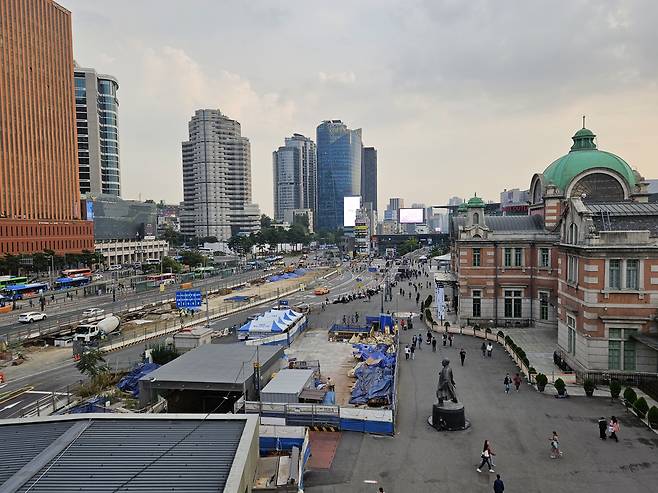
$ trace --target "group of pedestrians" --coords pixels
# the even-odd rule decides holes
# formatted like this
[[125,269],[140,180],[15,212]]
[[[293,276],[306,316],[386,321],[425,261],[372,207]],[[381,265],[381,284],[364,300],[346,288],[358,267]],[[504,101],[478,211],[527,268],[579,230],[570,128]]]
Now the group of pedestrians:
[[505,391],[505,393],[509,395],[511,388],[512,383],[515,388],[516,392],[519,392],[521,383],[522,383],[522,379],[519,373],[517,373],[512,378],[508,372],[505,377],[503,382]]
[[487,357],[491,358],[492,357],[493,347],[492,343],[490,341],[486,342],[483,341],[481,345],[482,358]]
[[600,439],[605,440],[609,438],[618,442],[618,438],[617,434],[620,430],[619,422],[616,416],[612,416],[608,422],[606,418],[602,417],[598,420],[599,434]]

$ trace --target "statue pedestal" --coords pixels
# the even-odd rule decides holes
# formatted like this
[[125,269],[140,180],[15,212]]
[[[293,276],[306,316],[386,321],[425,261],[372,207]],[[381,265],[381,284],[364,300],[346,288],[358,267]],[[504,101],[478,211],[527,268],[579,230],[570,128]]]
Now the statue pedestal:
[[471,425],[465,418],[464,406],[460,403],[454,403],[449,401],[443,403],[442,407],[437,404],[433,404],[432,416],[428,418],[429,424],[439,431],[452,431],[465,430]]

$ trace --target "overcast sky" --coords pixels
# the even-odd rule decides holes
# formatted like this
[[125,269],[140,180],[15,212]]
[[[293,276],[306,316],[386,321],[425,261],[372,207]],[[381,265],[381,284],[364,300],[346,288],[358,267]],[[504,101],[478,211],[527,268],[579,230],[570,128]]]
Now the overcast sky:
[[656,155],[658,119],[658,3],[654,1],[571,0],[557,1],[438,0],[416,1],[319,1],[115,0],[111,1],[59,0],[73,15],[75,57],[79,64],[119,78],[121,162],[123,197],[175,201],[182,200],[181,141],[187,140],[187,123],[196,108],[217,108],[241,123],[243,135],[251,140],[254,201],[269,215],[272,211],[272,152],[294,131],[315,138],[315,127],[324,119],[341,119],[351,128],[362,128],[364,144],[378,148],[380,210],[393,195],[403,197],[407,203],[444,204],[452,194],[469,198],[475,193],[493,201],[504,188],[528,188],[533,172],[540,172],[553,160],[568,151],[574,131],[581,127],[581,115],[587,114],[587,126],[598,135],[599,148],[619,154],[647,178],[658,178]]

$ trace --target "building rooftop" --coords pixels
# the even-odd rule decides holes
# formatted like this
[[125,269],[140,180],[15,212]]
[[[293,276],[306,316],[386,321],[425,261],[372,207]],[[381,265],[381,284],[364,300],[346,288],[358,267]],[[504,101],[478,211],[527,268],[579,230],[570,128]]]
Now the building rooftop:
[[0,449],[0,491],[23,492],[83,491],[89,493],[114,491],[123,486],[121,491],[144,492],[174,491],[195,493],[235,491],[245,468],[249,450],[257,432],[257,417],[244,415],[143,415],[85,414],[0,421],[0,437],[4,445]]
[[584,202],[585,207],[593,214],[592,219],[597,230],[602,231],[649,231],[651,236],[658,236],[658,203],[641,203],[630,201],[626,202],[596,203],[590,203]]
[[287,394],[292,393],[297,393],[302,389],[313,375],[314,371],[313,369],[283,369],[277,373],[277,374],[262,390],[263,393],[283,393]]
[[574,142],[569,153],[557,159],[546,168],[543,174],[546,183],[556,185],[563,193],[574,178],[585,171],[596,168],[608,169],[615,172],[623,178],[631,189],[635,186],[636,182],[635,174],[629,165],[620,157],[608,152],[598,150],[594,141],[595,135],[588,129],[582,128],[572,138]]
[[[484,224],[495,233],[520,233],[524,232],[535,233],[545,232],[544,227],[543,217],[539,215],[515,216],[492,216],[486,215]],[[457,227],[466,225],[466,217],[455,217],[453,219]]]
[[241,343],[232,344],[208,344],[202,345],[184,354],[140,379],[155,382],[173,382],[240,385],[253,377],[253,362],[260,361],[261,367],[266,367],[271,362],[283,356],[283,348],[276,346],[263,346],[255,347],[247,346]]

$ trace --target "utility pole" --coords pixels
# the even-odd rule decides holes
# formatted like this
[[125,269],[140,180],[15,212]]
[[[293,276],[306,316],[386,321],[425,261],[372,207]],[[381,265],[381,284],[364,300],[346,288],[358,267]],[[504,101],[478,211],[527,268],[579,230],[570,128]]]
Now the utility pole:
[[208,328],[210,327],[209,314],[209,299],[208,290],[206,287],[205,291],[206,299],[206,327]]

